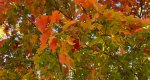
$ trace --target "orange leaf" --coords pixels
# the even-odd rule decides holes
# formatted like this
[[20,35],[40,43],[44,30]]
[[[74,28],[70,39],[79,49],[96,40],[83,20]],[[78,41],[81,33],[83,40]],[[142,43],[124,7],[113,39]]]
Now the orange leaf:
[[45,28],[47,29],[43,31],[45,32],[40,36],[40,41],[41,43],[40,48],[42,51],[45,47],[46,49],[47,43],[47,41],[51,33],[51,30],[49,28]]
[[122,56],[123,55],[125,54],[125,50],[121,47],[119,47],[119,52]]
[[69,68],[73,62],[72,58],[68,55],[68,50],[66,48],[66,42],[62,42],[62,48],[59,54],[59,62],[62,64],[64,64],[68,66]]
[[58,42],[56,37],[53,36],[49,38],[49,45],[51,46],[49,46],[52,50],[53,53],[57,51],[56,50],[58,47],[57,41]]
[[150,18],[144,18],[146,19],[142,20],[142,22],[150,24]]
[[89,1],[91,0],[84,0],[85,1],[81,4],[84,8],[88,8],[93,4]]
[[100,7],[98,2],[96,1],[98,0],[89,0],[92,5],[93,3],[93,7],[98,11],[98,10]]
[[112,10],[107,11],[105,14],[104,12],[104,16],[105,16],[107,20],[112,20],[114,11]]
[[98,13],[96,13],[92,19],[92,22],[96,20],[96,19],[100,17],[100,14]]
[[53,11],[51,16],[50,17],[51,21],[49,22],[52,24],[56,22],[56,20],[60,20],[62,18],[62,14],[60,14],[60,12],[56,10],[57,11]]
[[85,0],[74,0],[76,4],[79,4],[83,2]]
[[68,67],[71,66],[72,58],[71,60],[70,56],[66,53],[67,52],[62,50],[59,54],[59,60],[61,64],[66,64]]
[[36,23],[35,23],[38,27],[39,31],[42,33],[44,33],[44,29],[46,28],[49,21],[49,16],[43,15],[45,16],[40,16],[40,17],[36,19]]

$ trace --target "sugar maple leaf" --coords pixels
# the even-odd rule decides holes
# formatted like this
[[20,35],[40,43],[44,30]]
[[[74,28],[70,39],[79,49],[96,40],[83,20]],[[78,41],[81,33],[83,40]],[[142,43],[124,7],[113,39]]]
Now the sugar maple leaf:
[[122,56],[123,55],[125,54],[125,50],[121,47],[119,47],[119,52]]
[[6,0],[0,0],[0,13],[5,13],[6,9],[6,4],[5,6]]
[[70,21],[67,21],[63,27],[63,31],[64,31],[70,26],[75,23],[77,22],[74,20]]
[[61,64],[66,64],[68,67],[71,66],[71,62],[72,60],[68,54],[66,52],[62,51],[59,53],[59,60]]
[[44,16],[40,16],[40,17],[36,19],[35,25],[36,24],[38,28],[41,33],[44,33],[44,29],[46,28],[49,21],[49,16],[43,15]]
[[144,52],[146,54],[150,54],[150,49],[145,49]]
[[100,13],[96,13],[92,19],[92,23],[93,22],[102,15],[98,14]]
[[40,47],[41,50],[45,48],[46,48],[47,44],[47,40],[49,39],[51,33],[51,29],[47,28],[44,32],[45,33],[41,34],[40,39],[41,44]]
[[1,40],[0,43],[0,47],[2,47],[4,45],[5,41],[3,40]]
[[68,51],[66,48],[66,43],[64,42],[62,42],[62,48],[59,54],[59,62],[62,64],[64,64],[68,66],[69,68],[73,62],[72,58],[68,55],[67,51]]
[[58,49],[58,43],[57,45],[58,42],[57,38],[53,36],[49,38],[49,46],[52,50],[52,52],[56,52],[57,47]]
[[114,11],[112,10],[107,11],[109,12],[104,13],[104,17],[105,16],[107,20],[112,20]]
[[74,0],[76,4],[79,4],[83,2],[85,0]]
[[61,19],[62,17],[62,15],[59,11],[55,10],[57,11],[53,11],[51,16],[50,17],[50,23],[52,24],[56,22],[56,21]]
[[73,38],[73,42],[74,44],[72,49],[72,53],[73,52],[76,50],[80,51],[81,42],[78,41],[80,40]]

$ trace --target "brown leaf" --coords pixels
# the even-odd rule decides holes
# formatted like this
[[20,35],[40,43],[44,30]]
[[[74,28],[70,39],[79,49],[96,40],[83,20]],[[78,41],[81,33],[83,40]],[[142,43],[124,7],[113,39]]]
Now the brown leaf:
[[3,40],[1,40],[0,43],[0,47],[2,47],[4,45],[5,41]]

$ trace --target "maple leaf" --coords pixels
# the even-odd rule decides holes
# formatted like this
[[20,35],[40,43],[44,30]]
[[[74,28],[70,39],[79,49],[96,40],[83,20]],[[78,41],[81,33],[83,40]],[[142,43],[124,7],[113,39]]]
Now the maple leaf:
[[49,39],[51,33],[51,29],[47,28],[46,27],[46,31],[45,29],[43,34],[41,34],[40,38],[41,46],[40,44],[40,48],[42,51],[45,47],[46,49],[47,43],[48,38]]
[[7,8],[6,7],[5,2],[6,4],[6,0],[0,0],[0,13],[5,13]]
[[57,38],[54,36],[53,36],[49,38],[49,46],[52,50],[53,53],[56,52],[57,47],[58,49],[58,43],[57,45],[58,41]]
[[62,64],[64,64],[68,66],[69,68],[73,62],[72,58],[69,56],[67,52],[69,50],[66,50],[66,43],[64,42],[62,42],[62,48],[59,54],[59,62]]
[[98,11],[100,7],[98,2],[96,1],[98,0],[89,0],[92,5],[93,3],[93,7]]
[[67,38],[66,42],[70,45],[74,45],[76,43],[73,43],[73,39],[69,36],[67,36]]
[[52,24],[56,22],[57,19],[58,21],[61,20],[62,16],[62,15],[59,11],[55,10],[56,11],[53,11],[51,16],[50,17],[50,24]]
[[146,18],[141,21],[144,23],[150,24],[150,18]]
[[76,4],[79,4],[83,2],[85,0],[74,0]]
[[100,14],[98,13],[96,13],[92,19],[92,21],[93,23],[96,19],[100,17]]
[[73,43],[74,43],[73,47],[71,51],[74,52],[76,50],[80,51],[81,42],[78,41],[80,40],[73,38]]
[[143,29],[141,26],[137,25],[131,25],[130,27],[129,25],[130,31],[132,34],[133,34],[137,32],[144,30]]
[[44,16],[39,16],[41,17],[37,18],[35,23],[38,27],[39,31],[42,33],[44,33],[44,29],[46,28],[49,21],[49,16],[43,15]]
[[66,64],[68,67],[71,66],[71,62],[72,60],[68,54],[63,51],[59,53],[59,60],[61,64]]
[[91,7],[92,3],[91,4],[90,0],[84,0],[84,2],[80,4],[85,8],[87,8]]
[[107,10],[105,14],[104,12],[104,16],[105,16],[107,20],[112,20],[114,11],[112,10],[108,10],[108,12]]
[[123,55],[125,54],[125,50],[121,47],[119,47],[119,52],[122,56]]
[[70,21],[66,22],[66,23],[63,27],[63,31],[64,31],[71,25],[77,22],[74,20]]
[[146,54],[150,54],[150,49],[145,49],[144,52]]
[[37,42],[38,37],[36,35],[32,35],[31,39],[30,40],[30,44],[33,45]]
[[0,47],[2,47],[4,45],[5,41],[3,40],[1,40],[0,43]]

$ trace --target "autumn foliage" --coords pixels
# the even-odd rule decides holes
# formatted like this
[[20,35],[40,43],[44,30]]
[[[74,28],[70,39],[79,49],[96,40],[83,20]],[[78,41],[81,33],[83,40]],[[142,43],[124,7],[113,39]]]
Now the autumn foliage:
[[3,28],[3,37],[0,36],[0,80],[41,80],[51,80],[55,79],[64,80],[130,80],[149,80],[150,78],[149,61],[150,63],[150,16],[150,4],[149,0],[0,0],[0,28]]

